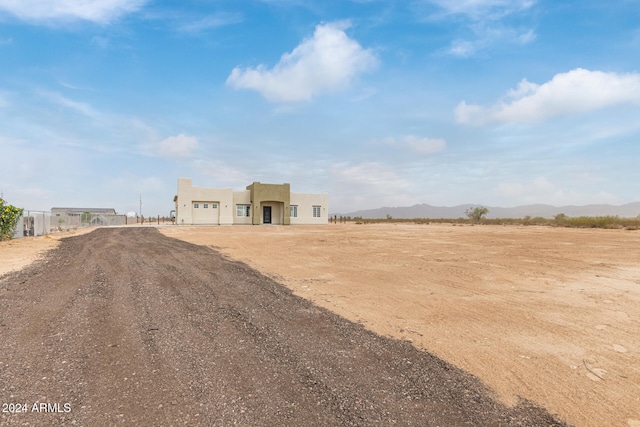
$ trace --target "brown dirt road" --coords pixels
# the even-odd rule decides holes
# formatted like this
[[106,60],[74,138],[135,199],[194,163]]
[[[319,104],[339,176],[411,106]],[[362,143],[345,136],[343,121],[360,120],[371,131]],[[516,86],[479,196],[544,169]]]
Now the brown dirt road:
[[398,224],[334,224],[327,226],[273,227],[218,227],[162,228],[165,234],[203,245],[210,245],[276,279],[300,295],[382,335],[405,339],[476,376],[499,394],[503,402],[513,405],[519,395],[541,405],[571,424],[583,427],[640,427],[640,231],[510,226],[470,226]]
[[538,426],[559,425],[548,413],[525,402],[511,408],[498,403],[478,380],[451,365],[402,341],[384,338],[292,294],[288,289],[241,263],[230,260],[208,248],[165,237],[154,228],[112,228],[65,239],[43,259],[19,271],[0,276],[0,396],[2,425],[250,425],[389,425],[452,426],[465,425]]

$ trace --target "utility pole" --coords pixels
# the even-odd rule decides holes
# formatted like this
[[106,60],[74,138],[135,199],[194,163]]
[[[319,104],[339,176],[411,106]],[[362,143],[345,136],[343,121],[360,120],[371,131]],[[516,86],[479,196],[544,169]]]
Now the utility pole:
[[142,217],[142,204],[141,193],[140,196],[140,205],[139,209],[140,217]]

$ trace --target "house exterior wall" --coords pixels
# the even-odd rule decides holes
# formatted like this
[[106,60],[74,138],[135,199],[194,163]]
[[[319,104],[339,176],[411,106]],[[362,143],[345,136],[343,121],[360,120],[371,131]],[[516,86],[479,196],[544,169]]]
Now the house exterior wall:
[[238,216],[238,207],[239,205],[244,207],[251,206],[250,191],[247,190],[243,191],[239,191],[233,192],[234,215],[233,222],[235,224],[252,225],[253,207],[250,208],[249,216]]
[[[245,191],[234,191],[230,188],[222,189],[194,187],[190,178],[178,178],[178,194],[174,197],[176,224],[181,225],[205,224],[210,225],[225,225],[238,224],[253,225],[264,224],[264,206],[271,207],[271,224],[278,225],[301,224],[328,224],[328,197],[326,193],[320,194],[290,193],[290,184],[264,184],[257,182],[250,184]],[[297,217],[290,217],[292,204],[296,206]]]
[[263,184],[259,182],[255,182],[245,188],[249,190],[253,209],[252,224],[256,225],[264,223],[264,206],[270,206],[272,209],[271,224],[280,224],[289,225],[290,184]]
[[[325,193],[319,194],[297,193],[291,193],[290,201],[290,205],[296,207],[297,216],[290,216],[290,222],[292,225],[311,224],[328,224],[328,195]],[[318,208],[320,216],[314,217],[314,206]]]
[[[176,223],[181,225],[186,224],[231,225],[234,219],[233,192],[231,188],[219,189],[195,187],[192,184],[192,180],[188,178],[180,178],[178,181],[178,195],[174,198],[176,214]],[[206,203],[208,208],[203,208]]]

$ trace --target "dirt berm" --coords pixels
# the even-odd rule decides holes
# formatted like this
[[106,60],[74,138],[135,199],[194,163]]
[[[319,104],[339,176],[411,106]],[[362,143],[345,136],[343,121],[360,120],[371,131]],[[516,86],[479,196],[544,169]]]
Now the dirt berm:
[[169,238],[150,228],[99,229],[86,235],[67,238],[42,260],[0,278],[0,340],[2,344],[0,375],[1,425],[73,425],[82,426],[115,425],[164,426],[175,425],[314,426],[337,425],[496,426],[540,426],[563,425],[544,410],[522,400],[515,408],[502,405],[478,379],[405,342],[382,337],[292,294],[290,290],[241,263],[230,260],[211,249]]

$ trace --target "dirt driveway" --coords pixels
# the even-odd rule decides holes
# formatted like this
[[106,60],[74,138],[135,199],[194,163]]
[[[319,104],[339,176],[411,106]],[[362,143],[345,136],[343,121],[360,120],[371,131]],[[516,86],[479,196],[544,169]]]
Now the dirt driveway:
[[334,224],[315,227],[255,227],[163,228],[165,234],[203,245],[210,245],[287,285],[295,292],[378,333],[404,339],[479,377],[500,395],[503,401],[513,405],[518,395],[530,399],[577,426],[605,426],[640,427],[640,231],[571,229],[542,227],[381,224]]
[[526,402],[510,408],[496,401],[481,382],[459,369],[402,341],[382,337],[292,294],[290,290],[241,263],[228,259],[209,248],[165,237],[153,228],[111,228],[65,239],[44,258],[19,271],[0,276],[0,396],[2,425],[106,425],[153,426],[186,425],[303,426],[310,425],[523,426],[560,425],[546,412]]

